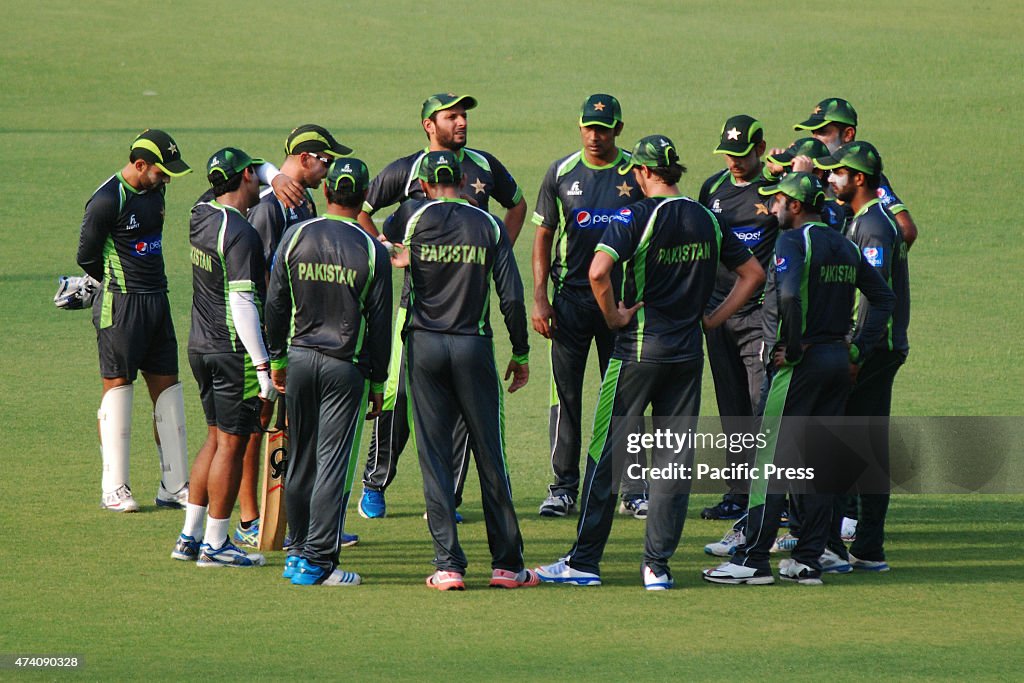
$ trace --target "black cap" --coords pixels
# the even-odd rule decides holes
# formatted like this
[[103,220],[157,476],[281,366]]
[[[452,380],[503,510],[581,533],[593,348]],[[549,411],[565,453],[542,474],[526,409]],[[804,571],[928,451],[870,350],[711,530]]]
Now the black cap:
[[766,158],[769,162],[785,166],[790,166],[794,158],[798,156],[805,156],[813,159],[826,156],[829,154],[827,146],[815,138],[809,137],[799,139],[795,141],[785,150],[778,154],[768,154]]
[[815,166],[821,169],[828,170],[845,167],[873,176],[880,175],[883,167],[881,158],[877,150],[871,143],[864,141],[853,141],[839,148],[832,155],[814,159]]
[[828,98],[819,102],[807,120],[794,125],[794,130],[805,130],[814,131],[832,122],[857,127],[857,114],[852,104],[842,98]]
[[640,166],[653,167],[668,167],[678,163],[679,157],[674,144],[666,135],[650,135],[639,140],[634,147],[629,161],[618,169],[619,175],[624,175],[634,167]]
[[730,117],[725,123],[722,129],[720,142],[714,153],[721,153],[733,156],[746,156],[757,143],[761,142],[764,138],[763,126],[758,120],[748,115],[743,114]]
[[757,191],[762,195],[770,196],[780,193],[812,206],[820,199],[824,199],[824,189],[819,179],[813,174],[802,172],[794,172],[786,175],[777,183],[773,185],[760,187]]
[[209,158],[207,165],[207,177],[212,185],[216,185],[232,178],[252,166],[264,163],[264,159],[252,158],[244,151],[231,147],[227,147],[218,151]]
[[334,160],[329,167],[325,180],[328,187],[332,190],[337,191],[342,183],[351,182],[353,192],[365,191],[368,187],[370,180],[368,168],[362,160],[352,157],[342,157]]
[[421,160],[418,173],[419,178],[431,184],[457,185],[461,181],[462,175],[461,164],[455,153],[448,151],[433,151],[426,154]]
[[169,176],[176,177],[183,176],[192,170],[182,159],[179,149],[171,136],[162,130],[154,129],[146,129],[132,143],[131,150],[138,157],[151,164],[155,164],[158,168]]
[[445,93],[438,93],[427,98],[423,103],[421,110],[421,120],[429,118],[437,112],[461,104],[467,110],[474,109],[477,105],[477,101],[474,97],[467,95],[457,95],[451,92]]
[[352,149],[338,142],[331,133],[321,126],[313,124],[304,124],[294,129],[287,138],[285,148],[288,155],[304,153],[322,153],[330,157],[340,157],[353,153]]
[[606,94],[593,94],[588,97],[581,106],[579,126],[585,126],[598,125],[609,128],[615,128],[622,120],[621,108],[617,99],[613,96]]

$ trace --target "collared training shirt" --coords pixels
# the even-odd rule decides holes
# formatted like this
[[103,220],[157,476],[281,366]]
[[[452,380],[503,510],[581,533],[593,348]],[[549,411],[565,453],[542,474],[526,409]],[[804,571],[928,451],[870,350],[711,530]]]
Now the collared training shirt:
[[311,192],[306,188],[303,204],[292,208],[286,208],[274,193],[272,187],[265,187],[260,191],[260,201],[249,209],[248,219],[260,236],[268,269],[273,268],[273,258],[285,230],[292,226],[315,217],[317,212]]
[[[847,235],[857,246],[864,260],[877,270],[896,295],[896,305],[884,331],[884,336],[880,341],[885,349],[904,352],[909,350],[908,330],[910,317],[910,302],[908,257],[906,244],[903,240],[901,232],[881,200],[874,199],[863,205],[847,226]],[[862,297],[857,301],[856,316],[858,326],[864,324],[864,319],[872,305],[869,299]]]
[[163,184],[158,190],[140,191],[132,187],[119,172],[112,176],[97,189],[86,204],[81,228],[77,259],[78,264],[93,278],[104,283],[105,290],[124,293],[151,293],[168,291],[162,252],[162,238],[165,202]]
[[249,222],[234,208],[222,205],[214,200],[197,204],[192,208],[190,226],[190,253],[193,277],[193,300],[188,350],[194,353],[244,352],[245,348],[237,334],[229,301],[229,292],[250,292],[255,295],[257,308],[261,309],[265,294],[265,263],[259,236]]
[[500,219],[459,199],[438,199],[404,203],[385,227],[385,235],[390,241],[403,243],[410,254],[409,276],[411,292],[405,330],[421,330],[449,334],[492,337],[489,315],[491,279],[495,284],[501,310],[511,339],[513,355],[524,362],[529,350],[523,287],[509,239]]
[[[541,184],[532,221],[537,225],[554,230],[550,276],[556,294],[568,295],[578,304],[596,308],[588,276],[594,250],[609,225],[620,218],[621,209],[644,198],[631,173],[624,176],[617,173],[618,166],[629,160],[631,155],[620,149],[613,163],[601,166],[590,165],[582,151],[578,151],[551,164]],[[613,273],[613,283],[618,291],[621,274],[618,266]]]
[[[464,148],[453,153],[460,161],[464,183],[461,192],[472,199],[480,209],[489,211],[491,197],[505,208],[513,208],[522,198],[522,191],[512,175],[498,159],[486,151]],[[364,211],[371,215],[384,208],[411,199],[425,199],[418,178],[420,164],[429,149],[425,149],[395,161],[388,165],[371,181],[363,207]]]
[[390,260],[386,248],[363,231],[354,220],[328,214],[288,228],[282,236],[271,275],[266,308],[266,325],[272,366],[285,366],[288,346],[316,349],[326,355],[355,364],[375,386],[375,392],[386,381],[391,342],[392,289]]
[[729,232],[723,232],[714,216],[704,207],[686,196],[647,198],[624,209],[620,221],[614,221],[605,232],[596,248],[623,264],[622,302],[629,307],[642,300],[645,305],[638,310],[628,325],[617,333],[612,357],[620,359],[647,362],[679,362],[702,358],[702,318],[720,265],[731,270],[737,268],[752,257],[751,251]]
[[[748,183],[738,184],[727,168],[713,175],[704,182],[697,200],[714,213],[724,231],[729,231],[750,249],[766,272],[778,233],[777,219],[770,212],[770,198],[760,194],[758,189],[773,183],[764,172]],[[719,306],[731,290],[736,280],[735,274],[721,266],[718,270],[716,285],[708,305],[709,311]],[[763,298],[763,287],[757,290],[748,302],[741,307],[736,315],[745,315],[758,308]]]

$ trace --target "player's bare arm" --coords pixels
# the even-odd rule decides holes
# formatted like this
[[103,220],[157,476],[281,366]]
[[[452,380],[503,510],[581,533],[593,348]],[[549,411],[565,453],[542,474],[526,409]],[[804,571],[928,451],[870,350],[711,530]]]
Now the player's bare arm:
[[534,283],[534,303],[531,313],[531,322],[534,329],[545,338],[551,339],[551,329],[557,325],[553,308],[550,303],[547,290],[551,263],[551,253],[553,242],[554,230],[546,226],[542,225],[536,229],[532,255],[532,267]]
[[631,321],[637,310],[644,306],[642,300],[627,308],[621,301],[616,304],[610,276],[614,265],[614,261],[611,256],[601,250],[594,255],[589,272],[591,288],[604,317],[609,329],[616,330],[623,328]]
[[527,204],[525,200],[521,198],[519,202],[507,211],[504,218],[504,223],[511,243],[514,245],[522,229],[527,213]]

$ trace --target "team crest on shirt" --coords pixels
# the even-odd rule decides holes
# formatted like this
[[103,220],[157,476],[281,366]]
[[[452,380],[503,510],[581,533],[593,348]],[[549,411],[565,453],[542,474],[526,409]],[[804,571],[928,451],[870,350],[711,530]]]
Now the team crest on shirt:
[[882,267],[884,260],[884,251],[882,247],[864,247],[862,250],[863,255],[868,264],[874,267]]
[[775,256],[775,269],[777,273],[784,273],[787,271],[788,267],[787,259],[784,257]]
[[583,192],[581,185],[579,181],[574,181],[569,189],[566,194],[569,196],[582,196]]

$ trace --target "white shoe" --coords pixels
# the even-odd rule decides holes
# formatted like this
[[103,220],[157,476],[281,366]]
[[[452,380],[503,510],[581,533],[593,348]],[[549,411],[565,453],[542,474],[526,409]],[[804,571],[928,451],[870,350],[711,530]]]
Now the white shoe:
[[769,570],[759,569],[734,564],[730,562],[726,562],[715,568],[702,570],[702,578],[708,582],[730,585],[748,584],[753,585],[765,585],[774,583],[774,577]]
[[730,527],[729,531],[723,537],[720,541],[706,545],[704,548],[705,553],[719,557],[728,557],[734,554],[737,548],[745,543],[745,536],[743,531]]
[[843,541],[848,543],[854,541],[856,538],[856,531],[858,520],[846,517],[843,517],[841,524],[841,537]]
[[853,568],[849,561],[844,560],[836,553],[828,549],[826,549],[820,558],[823,573],[832,573],[843,574],[852,572]]
[[850,564],[853,569],[870,571],[875,572],[886,572],[890,570],[890,567],[886,561],[878,561],[864,560],[857,558],[851,554],[849,557]]
[[101,507],[107,510],[117,512],[126,512],[131,513],[139,511],[139,506],[133,497],[130,488],[126,485],[122,485],[112,492],[103,494],[101,501]]
[[601,582],[599,574],[572,569],[565,560],[561,560],[549,565],[538,567],[534,570],[541,581],[559,584],[571,584],[581,586],[599,586]]
[[637,519],[646,519],[649,508],[649,503],[647,497],[642,495],[628,498],[623,498],[620,503],[618,510],[619,514],[630,515]]
[[319,585],[326,586],[352,586],[361,584],[361,576],[354,572],[344,571],[337,568]]
[[254,553],[248,553],[234,546],[229,539],[222,547],[214,549],[209,544],[203,543],[200,547],[200,552],[197,561],[197,567],[256,567],[265,565],[265,558],[262,554]]
[[804,564],[792,559],[785,559],[780,562],[779,567],[779,574],[781,579],[796,582],[802,585],[822,585],[821,573]]
[[642,573],[645,589],[649,591],[661,591],[671,589],[674,585],[673,579],[668,571],[661,575],[656,575],[652,569],[645,564]]
[[155,504],[159,507],[174,509],[184,509],[188,501],[189,489],[188,481],[181,489],[174,493],[169,493],[161,481],[155,500]]
[[791,551],[797,546],[798,538],[787,532],[787,533],[777,538],[770,549],[770,553],[787,552]]
[[573,509],[575,502],[571,497],[566,494],[550,495],[544,500],[539,509],[539,515],[547,517],[561,517],[565,516]]

